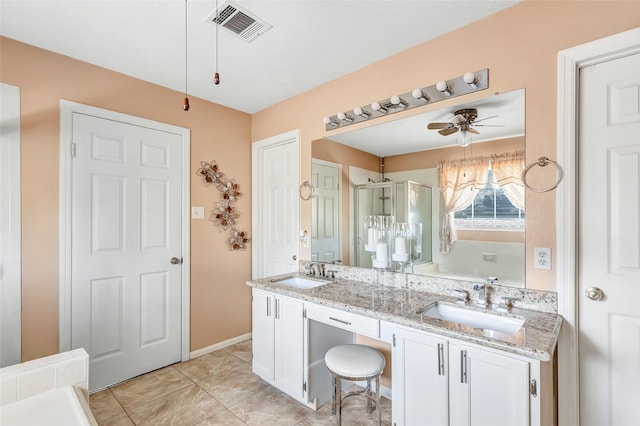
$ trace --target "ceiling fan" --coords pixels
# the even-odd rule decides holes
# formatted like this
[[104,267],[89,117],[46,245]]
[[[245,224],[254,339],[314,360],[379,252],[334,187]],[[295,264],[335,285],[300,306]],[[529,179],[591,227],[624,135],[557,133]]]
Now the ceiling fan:
[[496,115],[477,120],[477,109],[473,108],[466,108],[455,111],[453,117],[447,122],[433,122],[428,124],[427,128],[430,130],[439,130],[440,135],[447,136],[453,134],[459,131],[466,134],[466,133],[481,134],[473,127],[480,126],[484,126],[501,127],[501,125],[497,125],[477,124],[483,121],[499,116]]

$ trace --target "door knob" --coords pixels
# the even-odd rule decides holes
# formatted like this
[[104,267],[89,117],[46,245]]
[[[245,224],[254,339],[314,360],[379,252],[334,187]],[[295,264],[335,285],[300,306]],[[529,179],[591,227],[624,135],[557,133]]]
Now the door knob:
[[297,255],[293,255],[292,258],[292,260],[296,261],[297,259]]
[[173,264],[180,264],[184,261],[182,260],[184,259],[176,257],[172,257],[170,261],[172,265]]
[[605,295],[603,291],[599,288],[595,287],[591,287],[587,289],[585,293],[588,298],[595,301],[599,301],[603,299]]

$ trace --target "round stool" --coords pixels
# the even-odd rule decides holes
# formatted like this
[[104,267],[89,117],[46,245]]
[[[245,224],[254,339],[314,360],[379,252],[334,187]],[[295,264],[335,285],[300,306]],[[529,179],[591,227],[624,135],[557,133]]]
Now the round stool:
[[[333,385],[332,414],[336,415],[336,425],[341,426],[341,419],[342,401],[348,397],[355,395],[364,395],[367,399],[369,414],[377,408],[378,414],[378,424],[381,424],[380,395],[380,376],[386,364],[385,359],[381,352],[368,346],[356,344],[347,344],[333,347],[325,354],[325,363],[332,375]],[[341,379],[355,381],[366,380],[367,386],[364,390],[350,392],[342,398]],[[376,382],[375,397],[371,394],[371,382],[374,378]]]

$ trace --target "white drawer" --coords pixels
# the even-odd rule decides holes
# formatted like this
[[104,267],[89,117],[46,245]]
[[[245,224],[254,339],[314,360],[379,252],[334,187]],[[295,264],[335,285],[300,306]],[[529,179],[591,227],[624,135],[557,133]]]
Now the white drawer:
[[326,306],[306,303],[305,305],[307,312],[307,318],[359,334],[375,338],[379,338],[379,320],[362,315]]

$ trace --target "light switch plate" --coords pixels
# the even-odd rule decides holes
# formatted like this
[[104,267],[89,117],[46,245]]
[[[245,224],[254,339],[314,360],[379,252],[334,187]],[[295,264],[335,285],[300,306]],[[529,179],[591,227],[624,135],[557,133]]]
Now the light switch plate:
[[203,211],[205,210],[204,207],[198,206],[192,206],[192,219],[204,219],[205,212]]

